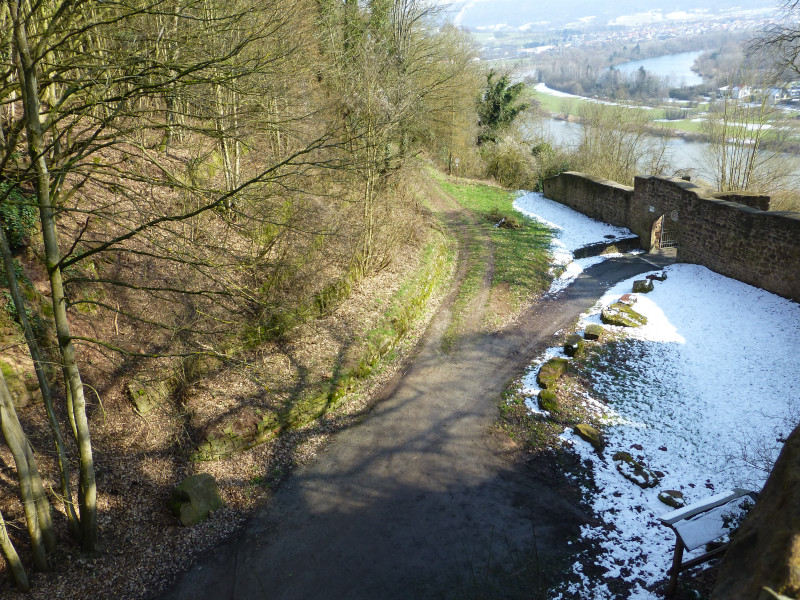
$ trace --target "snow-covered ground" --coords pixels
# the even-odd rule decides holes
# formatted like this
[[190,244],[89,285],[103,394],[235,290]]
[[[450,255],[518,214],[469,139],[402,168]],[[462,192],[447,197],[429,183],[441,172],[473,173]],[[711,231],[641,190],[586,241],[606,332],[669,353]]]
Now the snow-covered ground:
[[539,83],[534,86],[535,91],[558,97],[572,99],[578,99],[584,101],[611,106],[621,106],[627,108],[633,108],[647,110],[655,110],[654,107],[643,105],[634,105],[610,101],[602,100],[595,98],[580,96],[563,92],[550,88],[544,83]]
[[[800,409],[800,357],[790,349],[800,334],[800,305],[694,265],[677,264],[667,268],[668,280],[656,283],[656,291],[639,297],[634,309],[649,318],[645,327],[625,331],[635,341],[634,352],[623,364],[613,364],[617,372],[596,370],[593,393],[608,401],[605,456],[601,459],[589,445],[568,432],[562,437],[591,465],[598,490],[590,494],[590,504],[606,523],[614,525],[613,533],[586,527],[583,536],[598,539],[605,552],[600,562],[609,577],[621,576],[635,585],[631,598],[646,599],[658,597],[644,589],[663,579],[670,564],[675,535],[655,519],[671,510],[657,499],[660,490],[681,490],[689,504],[721,491],[741,487],[759,491],[766,479],[765,455],[777,456],[778,444],[795,426]],[[619,475],[611,457],[617,450],[643,457],[648,469],[664,473],[658,486],[644,491]],[[607,305],[631,290],[632,279],[610,289],[593,311],[583,317],[580,326],[599,321],[600,305]],[[597,586],[593,598],[612,598]],[[580,598],[589,598],[582,585]]]
[[[644,327],[624,330],[631,344],[624,360],[610,358],[593,371],[591,389],[586,390],[586,409],[603,416],[606,449],[602,457],[568,429],[561,437],[590,467],[597,490],[586,489],[586,500],[609,528],[584,527],[582,536],[597,541],[603,551],[599,559],[578,555],[572,570],[576,583],[561,591],[562,597],[601,600],[616,598],[604,581],[619,577],[632,585],[631,599],[650,600],[659,597],[647,588],[664,579],[672,557],[674,534],[656,520],[671,509],[658,500],[659,491],[680,490],[689,504],[738,486],[759,491],[767,477],[764,466],[777,455],[780,440],[796,425],[800,411],[800,356],[793,350],[800,335],[800,305],[696,265],[676,264],[667,269],[668,280],[656,283],[654,292],[639,295],[634,309],[649,319]],[[540,201],[523,195],[520,209],[560,229],[565,250],[598,241],[589,227],[582,245],[579,241],[586,221]],[[662,475],[658,486],[644,490],[619,475],[611,456],[625,450]],[[632,290],[632,280],[615,285],[579,322],[580,327],[599,322],[600,309]],[[540,363],[561,351],[554,347],[536,362],[523,380],[524,391],[530,394],[539,389],[534,379]],[[591,560],[606,573],[598,580],[588,578],[582,562]],[[528,403],[531,409],[539,412],[535,397]]]
[[587,268],[615,255],[609,255],[573,260],[573,254],[575,250],[591,244],[629,238],[634,235],[630,230],[610,225],[590,218],[559,203],[545,198],[540,192],[524,192],[513,203],[514,208],[527,216],[531,217],[551,228],[554,232],[551,250],[554,267],[564,271],[553,282],[549,291],[551,295],[564,289]]

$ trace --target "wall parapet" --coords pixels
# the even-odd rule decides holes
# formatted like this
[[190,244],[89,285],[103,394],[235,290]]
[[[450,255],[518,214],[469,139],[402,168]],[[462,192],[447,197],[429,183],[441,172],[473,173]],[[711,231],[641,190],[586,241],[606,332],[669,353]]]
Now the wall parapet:
[[639,236],[641,247],[646,250],[658,250],[659,240],[654,233],[668,226],[677,241],[677,261],[703,265],[716,272],[800,302],[800,212],[767,212],[770,197],[751,193],[720,193],[681,179],[661,176],[635,177],[634,188],[577,172],[568,172],[544,181],[544,195],[591,217],[615,225],[629,228]]

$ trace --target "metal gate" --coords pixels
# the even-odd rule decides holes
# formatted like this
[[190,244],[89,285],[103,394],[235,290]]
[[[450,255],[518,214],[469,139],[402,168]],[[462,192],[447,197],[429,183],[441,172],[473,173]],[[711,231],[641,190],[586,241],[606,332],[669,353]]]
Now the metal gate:
[[660,239],[660,248],[664,249],[669,248],[676,248],[678,244],[678,215],[677,211],[673,211],[670,215],[663,218]]

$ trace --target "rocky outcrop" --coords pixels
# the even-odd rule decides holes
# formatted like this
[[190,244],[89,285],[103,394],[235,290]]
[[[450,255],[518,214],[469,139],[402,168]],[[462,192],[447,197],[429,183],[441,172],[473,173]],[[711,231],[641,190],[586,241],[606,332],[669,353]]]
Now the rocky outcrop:
[[763,588],[768,587],[791,598],[800,598],[800,425],[788,439],[754,507],[733,538],[731,546],[723,561],[712,596],[712,600],[771,600],[775,598]]

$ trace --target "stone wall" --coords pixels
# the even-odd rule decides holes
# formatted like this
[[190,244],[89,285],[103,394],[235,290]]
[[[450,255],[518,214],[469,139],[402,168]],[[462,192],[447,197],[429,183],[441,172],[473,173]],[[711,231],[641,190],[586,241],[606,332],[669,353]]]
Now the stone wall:
[[545,197],[555,200],[589,216],[612,224],[629,228],[639,237],[641,247],[649,251],[658,250],[658,234],[662,224],[677,234],[677,261],[703,265],[716,272],[800,302],[800,213],[764,212],[769,205],[769,196],[744,193],[719,193],[681,179],[657,176],[635,178],[634,188],[574,172],[568,172],[544,181]]
[[628,227],[630,206],[634,188],[608,180],[576,172],[565,172],[558,176],[546,179],[543,184],[545,197],[550,198],[590,217],[619,227]]

